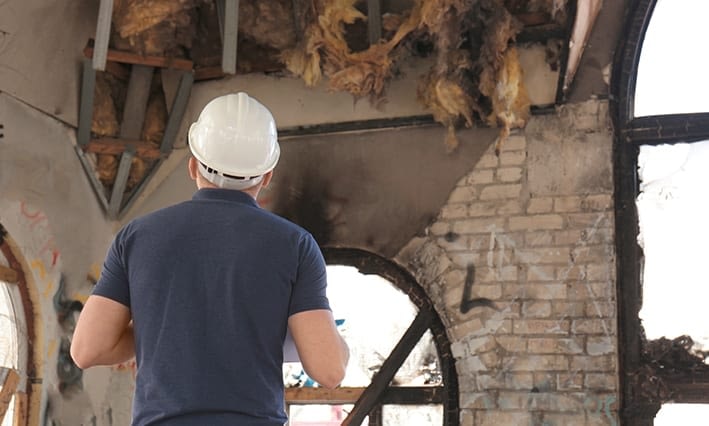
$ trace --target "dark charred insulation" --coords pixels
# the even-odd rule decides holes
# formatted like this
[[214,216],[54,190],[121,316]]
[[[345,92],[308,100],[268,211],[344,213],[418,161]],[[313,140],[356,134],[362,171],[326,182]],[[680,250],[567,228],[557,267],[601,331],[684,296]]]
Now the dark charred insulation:
[[640,394],[650,402],[660,403],[671,401],[674,396],[666,383],[666,379],[680,380],[684,379],[691,380],[693,376],[709,374],[709,366],[707,362],[709,358],[709,351],[697,350],[692,338],[685,335],[671,340],[664,337],[656,340],[645,341],[641,355],[641,366],[631,377],[631,381]]

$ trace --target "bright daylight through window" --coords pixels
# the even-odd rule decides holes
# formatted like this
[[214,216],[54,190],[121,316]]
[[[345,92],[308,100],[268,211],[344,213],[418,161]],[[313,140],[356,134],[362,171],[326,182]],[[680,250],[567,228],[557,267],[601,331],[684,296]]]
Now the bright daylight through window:
[[[341,266],[328,266],[328,295],[334,315],[339,324],[340,331],[350,346],[351,359],[342,387],[366,387],[417,315],[417,308],[405,294],[384,278],[376,275],[362,275],[355,267]],[[402,365],[392,383],[396,386],[421,386],[441,384],[440,366],[431,333],[427,331]],[[384,424],[392,426],[417,424],[442,425],[443,411],[442,405],[383,405],[382,416]],[[352,406],[308,405],[291,405],[290,412],[290,426],[321,425],[340,425]],[[286,386],[304,386],[312,385],[304,375],[299,364],[287,364],[285,370]]]
[[[19,352],[17,330],[15,319],[16,318],[13,306],[10,285],[0,280],[0,367],[17,370],[18,368],[18,356]],[[2,421],[2,426],[10,426],[14,424],[14,396],[9,405]]]
[[[683,336],[691,337],[693,354],[706,359],[709,349],[709,321],[707,317],[709,302],[709,283],[705,269],[706,256],[704,248],[709,240],[709,199],[707,189],[709,182],[709,141],[652,145],[641,145],[638,161],[639,194],[637,201],[639,228],[638,242],[643,249],[642,294],[641,320],[648,341],[664,338],[673,339]],[[709,56],[701,53],[705,48],[706,18],[709,14],[709,2],[705,0],[657,0],[642,46],[637,75],[634,109],[634,117],[709,112],[709,84],[705,75],[709,65]],[[654,426],[706,425],[709,418],[709,404],[680,404],[664,403],[655,418]]]
[[709,86],[706,75],[709,65],[709,56],[700,52],[706,51],[706,19],[709,14],[709,0],[658,0],[645,36],[637,73],[634,112],[635,117],[655,115],[704,112],[709,112]]

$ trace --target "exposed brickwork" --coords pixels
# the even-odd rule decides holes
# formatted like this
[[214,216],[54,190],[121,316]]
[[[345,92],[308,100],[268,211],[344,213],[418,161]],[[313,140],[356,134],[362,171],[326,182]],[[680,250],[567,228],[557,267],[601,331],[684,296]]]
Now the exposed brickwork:
[[[544,135],[565,135],[550,142],[558,145],[588,143],[603,144],[592,148],[610,159],[611,135],[607,127],[607,104],[595,101],[566,107],[555,117],[544,117],[529,130],[512,135],[497,157],[491,147],[469,174],[461,179],[413,255],[403,260],[428,292],[447,326],[458,371],[462,425],[578,425],[617,424],[617,347],[615,301],[612,188],[605,176],[594,177],[599,169],[607,170],[610,165],[581,161],[558,154],[560,158],[546,158],[529,154],[545,142]],[[490,302],[463,309],[463,295]],[[573,170],[574,176],[546,176],[564,171]]]

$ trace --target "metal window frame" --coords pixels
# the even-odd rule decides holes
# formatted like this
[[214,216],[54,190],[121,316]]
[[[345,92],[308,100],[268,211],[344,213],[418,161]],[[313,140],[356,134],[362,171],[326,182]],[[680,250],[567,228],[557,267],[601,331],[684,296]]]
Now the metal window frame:
[[[615,123],[614,159],[616,259],[616,275],[618,310],[620,407],[619,411],[622,424],[633,426],[651,426],[663,402],[649,394],[647,384],[638,373],[648,366],[643,358],[643,331],[639,316],[642,300],[642,284],[641,280],[643,253],[637,242],[638,228],[638,214],[635,201],[639,193],[639,187],[637,167],[640,145],[671,144],[681,142],[693,142],[709,138],[709,113],[659,115],[648,117],[634,117],[634,98],[636,79],[642,46],[657,0],[630,0],[626,13],[625,34],[620,38],[614,62],[614,70],[611,83],[611,116]],[[673,380],[668,377],[661,377],[663,384],[672,394],[673,402],[696,403],[709,403],[709,375],[701,374],[691,379],[692,383]]]

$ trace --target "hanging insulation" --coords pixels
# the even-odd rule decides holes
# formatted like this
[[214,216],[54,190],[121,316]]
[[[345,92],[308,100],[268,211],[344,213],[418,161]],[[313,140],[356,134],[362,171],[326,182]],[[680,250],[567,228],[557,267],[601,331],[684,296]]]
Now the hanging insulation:
[[[529,113],[529,102],[522,81],[522,73],[516,53],[511,44],[522,27],[505,8],[502,0],[417,0],[407,17],[388,17],[385,28],[391,37],[360,52],[352,52],[345,39],[345,25],[367,18],[355,7],[355,0],[319,0],[311,4],[310,19],[300,43],[293,49],[287,50],[282,56],[289,70],[302,78],[308,86],[313,86],[326,76],[331,90],[349,92],[356,98],[368,96],[376,102],[383,96],[387,81],[392,77],[398,54],[397,48],[412,33],[420,37],[426,33],[433,39],[436,55],[435,63],[419,84],[418,98],[432,113],[435,120],[447,128],[446,147],[453,151],[458,145],[455,129],[462,124],[471,128],[477,119],[502,127],[497,145],[498,149],[512,128],[525,126]],[[481,39],[480,46],[475,46],[471,39],[475,30]],[[550,1],[544,7],[554,7]],[[393,32],[392,23],[399,26]]]
[[502,145],[509,135],[512,128],[521,128],[525,126],[529,118],[530,112],[530,102],[523,84],[523,75],[516,48],[510,43],[521,29],[521,25],[501,4],[500,0],[489,0],[489,8],[492,12],[483,34],[483,47],[481,48],[479,62],[481,68],[479,86],[480,93],[491,100],[493,110],[484,118],[488,125],[501,127],[500,134],[495,145],[495,150],[498,155]]
[[503,144],[513,128],[524,128],[530,116],[530,102],[522,80],[522,71],[516,48],[512,45],[504,54],[502,67],[498,71],[496,75],[496,83],[490,95],[492,102],[493,111],[487,118],[487,123],[492,126],[498,125],[502,129],[495,145],[495,151],[498,155]]

